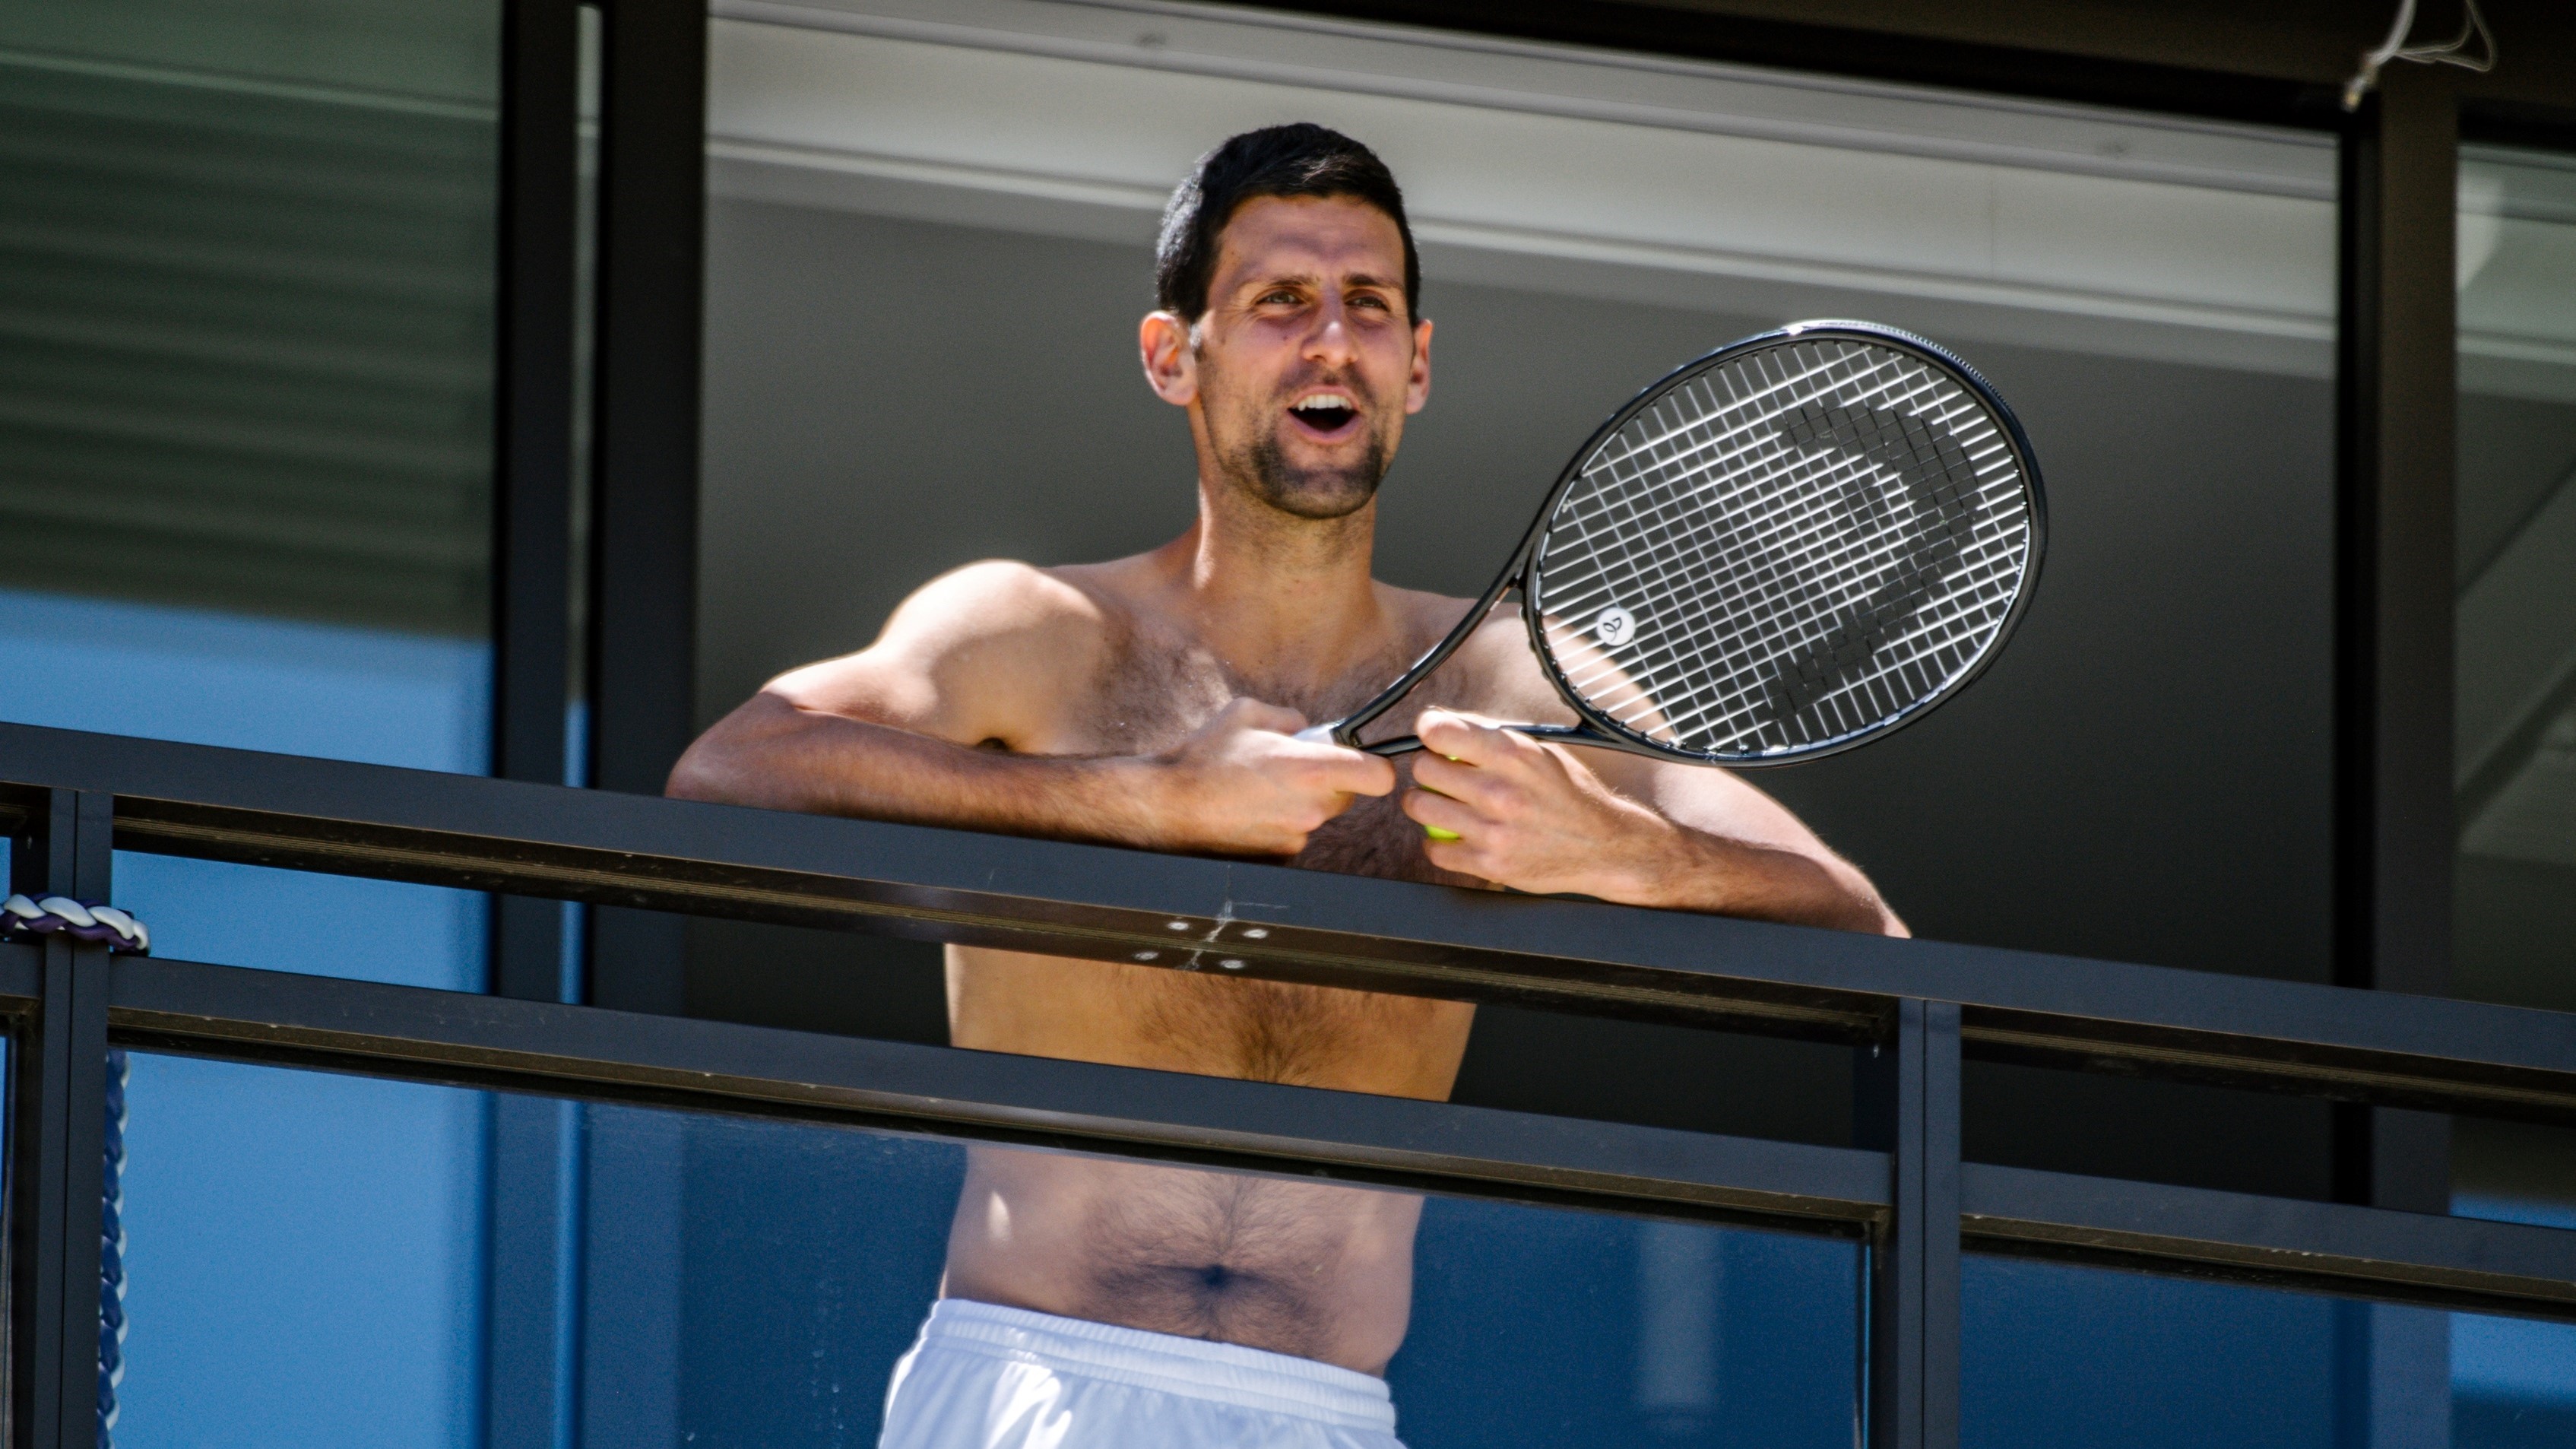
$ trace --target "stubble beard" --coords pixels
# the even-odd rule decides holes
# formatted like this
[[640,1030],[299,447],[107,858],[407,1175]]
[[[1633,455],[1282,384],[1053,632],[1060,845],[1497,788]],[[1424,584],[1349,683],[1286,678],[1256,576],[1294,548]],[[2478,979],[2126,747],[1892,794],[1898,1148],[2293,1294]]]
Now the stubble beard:
[[1333,520],[1355,513],[1372,500],[1387,469],[1389,449],[1382,429],[1372,421],[1363,451],[1347,464],[1298,467],[1288,461],[1279,434],[1289,424],[1279,421],[1228,460],[1228,470],[1253,496],[1274,509],[1307,520]]
[[1211,440],[1221,470],[1239,490],[1272,509],[1304,520],[1329,521],[1355,514],[1374,498],[1392,455],[1387,411],[1354,379],[1340,385],[1372,405],[1364,416],[1365,446],[1345,464],[1301,467],[1288,461],[1282,435],[1292,424],[1282,415],[1287,398],[1320,379],[1306,378],[1256,407],[1230,409],[1236,425],[1231,439],[1215,435],[1215,417],[1210,416]]

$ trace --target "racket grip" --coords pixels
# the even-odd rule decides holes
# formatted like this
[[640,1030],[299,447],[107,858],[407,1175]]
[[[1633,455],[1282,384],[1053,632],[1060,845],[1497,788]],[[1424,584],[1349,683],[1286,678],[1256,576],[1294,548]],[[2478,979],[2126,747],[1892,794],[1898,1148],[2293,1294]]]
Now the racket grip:
[[[1410,736],[1355,746],[1363,752],[1385,757],[1390,757],[1414,752],[1424,748],[1418,738]],[[1326,724],[1306,727],[1291,737],[1301,742],[1333,744],[1339,743],[1334,734],[1337,724]]]

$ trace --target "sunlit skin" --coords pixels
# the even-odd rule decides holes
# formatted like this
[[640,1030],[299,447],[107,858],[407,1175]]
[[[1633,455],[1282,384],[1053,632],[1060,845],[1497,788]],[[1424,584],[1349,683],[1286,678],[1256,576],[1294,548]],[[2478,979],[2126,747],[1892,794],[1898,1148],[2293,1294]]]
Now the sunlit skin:
[[[1406,307],[1401,236],[1387,215],[1353,198],[1262,198],[1242,204],[1223,229],[1203,316],[1147,315],[1138,336],[1147,384],[1186,415],[1197,454],[1198,520],[1163,547],[1111,563],[1045,568],[991,561],[943,575],[906,600],[868,650],[786,673],[698,740],[673,773],[670,793],[693,798],[1286,862],[1294,865],[1902,934],[1868,882],[1774,801],[1727,772],[1532,741],[1496,721],[1570,722],[1511,618],[1487,623],[1384,727],[1418,730],[1430,749],[1403,765],[1292,735],[1359,705],[1463,617],[1467,601],[1392,587],[1371,577],[1378,475],[1430,394],[1432,326]],[[945,1291],[954,1296],[1271,1349],[1377,1374],[1404,1338],[1417,1199],[1400,1194],[979,1147],[953,1227]],[[973,948],[948,948],[951,1037],[957,1046],[1431,1099],[1450,1094],[1474,1017],[1471,1005]]]

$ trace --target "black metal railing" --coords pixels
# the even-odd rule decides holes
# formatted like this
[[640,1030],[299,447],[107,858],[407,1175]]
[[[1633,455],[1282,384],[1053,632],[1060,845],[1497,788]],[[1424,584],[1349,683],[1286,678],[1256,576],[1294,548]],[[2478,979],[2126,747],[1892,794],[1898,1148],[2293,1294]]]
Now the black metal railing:
[[24,882],[104,899],[114,847],[655,910],[869,929],[1418,995],[1509,1002],[1873,1045],[1856,1107],[1864,1148],[1801,1145],[146,958],[61,941],[0,949],[0,1007],[18,1018],[14,1378],[20,1423],[58,1423],[96,1339],[99,1070],[111,1045],[310,1064],[417,1079],[847,1121],[1519,1198],[1731,1217],[1864,1237],[1870,1243],[1873,1443],[1955,1443],[1960,1247],[2073,1256],[2483,1311],[2576,1319],[2576,1231],[1964,1163],[1959,1118],[1961,1055],[2469,1114],[2576,1123],[2576,1014],[1838,933],[1574,901],[1518,897],[1210,860],[0,725],[0,800]]

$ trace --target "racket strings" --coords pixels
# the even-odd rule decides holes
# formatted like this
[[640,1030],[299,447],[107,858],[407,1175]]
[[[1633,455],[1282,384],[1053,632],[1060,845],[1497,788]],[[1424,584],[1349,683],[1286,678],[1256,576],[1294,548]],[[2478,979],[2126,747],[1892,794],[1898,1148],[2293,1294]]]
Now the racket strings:
[[1914,354],[1853,339],[1804,339],[1740,354],[1673,386],[1599,446],[1548,522],[1535,571],[1542,633],[1566,683],[1610,718],[1651,740],[1707,756],[1750,756],[1809,748],[1881,723],[1932,697],[1977,661],[2007,618],[2029,560],[2029,486],[2003,429],[1973,392]]
[[[1746,448],[1661,459],[1656,471],[1666,478],[1650,480],[1633,473],[1615,477],[1616,487],[1603,490],[1601,495],[1623,506],[1640,501],[1630,496],[1632,489],[1655,508],[1703,511],[1706,507],[1762,510],[1767,495],[1771,512],[1755,520],[1774,533],[1788,525],[1776,510],[1805,504],[1812,510],[1824,503],[1823,494],[1774,486],[1783,481],[1794,481],[1784,464],[1792,460],[1792,452],[1776,438],[1765,438],[1759,446],[1770,456],[1750,459]],[[1655,486],[1676,475],[1686,482],[1731,474],[1738,476],[1741,486],[1729,494],[1702,501],[1678,496]],[[1719,586],[1726,596],[1759,595],[1762,576],[1745,572],[1741,548],[1730,559],[1738,568],[1720,577]],[[1632,527],[1638,521],[1632,505],[1618,522]],[[1678,556],[1666,561],[1667,567],[1706,560]],[[1794,568],[1803,561],[1794,557],[1774,563]],[[1672,575],[1677,582],[1690,576],[1676,570]],[[1580,607],[1581,599],[1566,601],[1570,607]],[[1642,535],[1632,542],[1653,542]],[[1613,462],[1614,471],[1626,461]]]
[[[1779,572],[1788,586],[1834,624],[1821,632],[1810,628],[1790,634],[1787,650],[1773,649],[1771,658],[1787,652],[1801,657],[1796,668],[1759,671],[1699,713],[1741,705],[1755,692],[1744,684],[1762,685],[1774,716],[1792,714],[1810,704],[1856,661],[1854,657],[1886,642],[1886,624],[1905,615],[1921,595],[1920,576],[1928,570],[1914,569],[1916,587],[1894,584],[1899,597],[1890,608],[1888,581],[1852,567],[1851,548],[1840,553],[1803,559],[1793,552]],[[1830,701],[1820,726],[1833,733],[1864,723],[1844,707],[1847,701]],[[1879,682],[1864,682],[1869,713],[1892,707]],[[1853,520],[1863,525],[1860,541],[1868,542],[1867,524],[1873,522],[1865,505]],[[1775,616],[1761,621],[1774,631],[1800,621]],[[1932,682],[1916,678],[1904,681],[1908,693],[1932,686]],[[1852,496],[1847,486],[1821,489],[1821,497]],[[1681,688],[1705,691],[1710,679],[1683,680]],[[1870,595],[1872,600],[1854,609],[1854,595]],[[1765,652],[1755,648],[1747,656],[1759,661]],[[1844,576],[1840,587],[1831,583],[1838,569]],[[1675,721],[1686,726],[1697,721],[1684,715]]]
[[[1713,499],[1716,507],[1750,508],[1756,529],[1742,531],[1778,534],[1801,525],[1822,544],[1830,537],[1813,525],[1828,495],[1820,490],[1786,490],[1772,486],[1781,481],[1795,481],[1783,464],[1794,461],[1794,449],[1772,446],[1767,460],[1747,464],[1741,448],[1712,457],[1663,460],[1689,464],[1688,476],[1739,470],[1745,485],[1729,497]],[[1730,552],[1716,599],[1720,604],[1741,601],[1776,616],[1781,579],[1807,584],[1811,601],[1830,608],[1843,602],[1829,591],[1821,599],[1811,592],[1844,559],[1808,557],[1793,549],[1787,556],[1765,561],[1748,559],[1740,547]],[[1708,563],[1705,547],[1673,553],[1660,561],[1661,585],[1648,584],[1646,596],[1652,605],[1670,605],[1675,586],[1694,580],[1694,566]],[[1744,618],[1741,610],[1721,623],[1740,629],[1780,629],[1783,621],[1777,617]],[[1669,489],[1649,487],[1641,496],[1666,511],[1691,502],[1672,495]],[[1650,558],[1658,530],[1649,529],[1624,542],[1649,545],[1633,556]],[[1643,480],[1631,475],[1615,479],[1635,489]],[[1785,516],[1785,510],[1803,503],[1797,517]],[[1603,587],[1617,587],[1619,580],[1603,579]],[[1649,654],[1637,662],[1648,664],[1659,662]],[[1677,637],[1670,642],[1675,649],[1686,642]],[[1625,490],[1613,490],[1609,496],[1622,497]],[[1633,509],[1626,523],[1637,523]]]
[[[1676,494],[1670,485],[1676,475],[1686,483],[1701,474],[1736,470],[1743,484],[1732,495],[1713,500],[1717,507],[1761,507],[1755,502],[1783,472],[1776,464],[1783,450],[1773,446],[1770,459],[1747,460],[1742,447],[1703,458],[1664,459],[1651,479],[1631,472],[1615,479],[1626,487],[1606,489],[1599,495],[1613,502],[1601,518],[1584,518],[1578,509],[1571,522],[1587,536],[1584,542],[1610,556],[1642,544],[1639,556],[1680,533],[1684,510],[1693,508],[1693,500]],[[1757,597],[1762,582],[1739,548],[1717,559],[1709,556],[1714,539],[1698,538],[1664,557],[1660,583],[1647,585],[1643,598],[1650,607],[1669,603],[1675,587],[1694,581],[1693,566],[1723,568],[1715,577],[1721,599]],[[1558,601],[1560,607],[1579,611],[1595,594],[1603,596],[1624,584],[1636,586],[1633,568],[1627,578],[1597,577],[1592,590]],[[1646,511],[1676,516],[1648,519]],[[1776,508],[1797,502],[1793,497],[1772,505]],[[1630,539],[1620,539],[1622,529],[1635,530]],[[1690,465],[1676,471],[1674,462]]]

